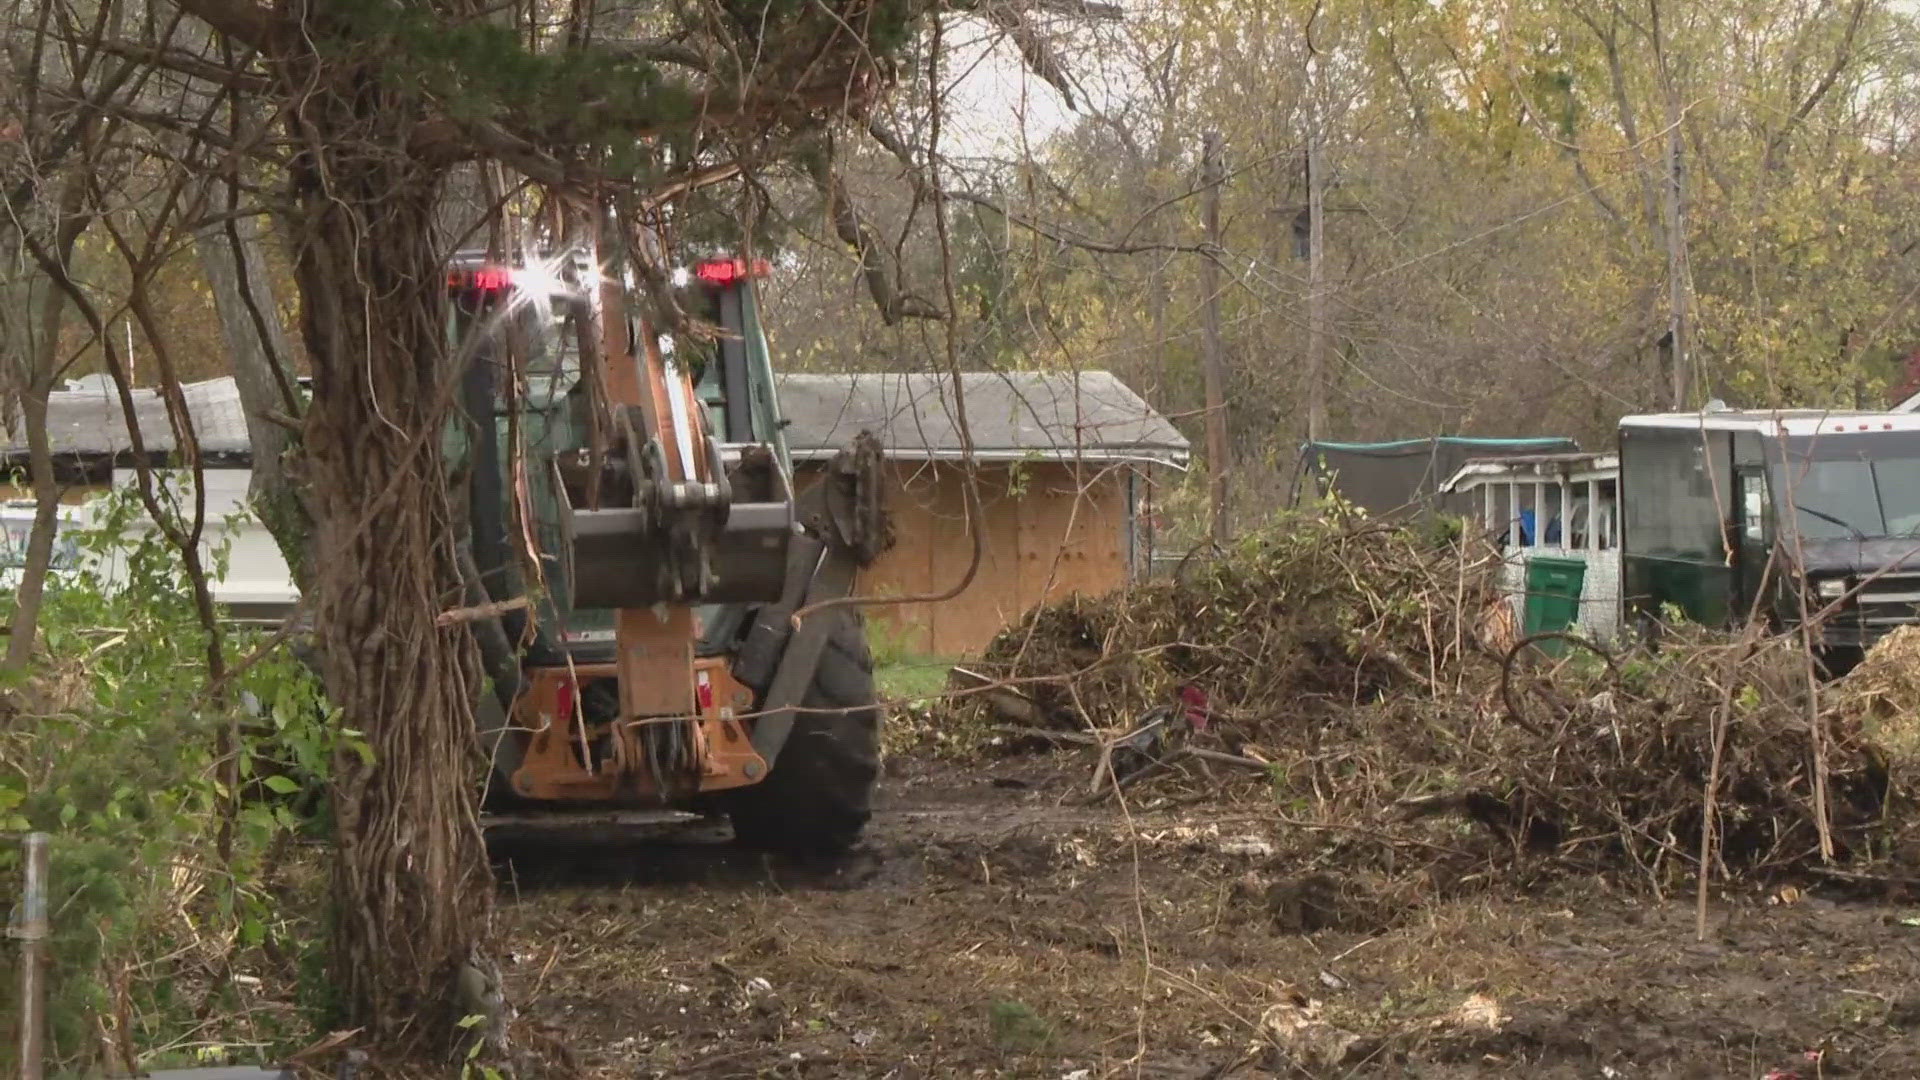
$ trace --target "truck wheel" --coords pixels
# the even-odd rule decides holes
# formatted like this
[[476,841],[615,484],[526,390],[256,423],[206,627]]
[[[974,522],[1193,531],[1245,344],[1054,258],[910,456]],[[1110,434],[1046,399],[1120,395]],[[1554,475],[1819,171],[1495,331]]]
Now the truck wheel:
[[808,692],[788,738],[765,781],[736,791],[729,801],[728,811],[738,843],[798,857],[831,857],[845,852],[858,838],[871,815],[871,793],[878,776],[880,712],[876,699],[872,656],[865,640],[863,619],[855,612],[827,612],[818,617],[835,619]]

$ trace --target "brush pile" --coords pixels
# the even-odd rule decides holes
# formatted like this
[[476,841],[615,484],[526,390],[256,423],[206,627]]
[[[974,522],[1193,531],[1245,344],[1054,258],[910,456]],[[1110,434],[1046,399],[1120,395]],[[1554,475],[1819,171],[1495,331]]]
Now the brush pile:
[[1153,582],[1101,598],[1074,597],[1036,610],[992,641],[977,668],[999,678],[1032,683],[1021,686],[1051,723],[1072,728],[1121,727],[1189,682],[1204,687],[1218,713],[1258,717],[1262,727],[1281,726],[1401,692],[1429,693],[1486,658],[1476,642],[1473,618],[1487,605],[1498,560],[1492,551],[1428,542],[1404,529],[1357,519],[1301,519],[1297,524],[1246,540],[1226,558],[1192,562],[1174,580]]
[[[1888,639],[1853,676],[1822,685],[1797,640],[1675,629],[1656,650],[1609,649],[1576,640],[1515,642],[1495,589],[1501,559],[1482,544],[1438,540],[1382,523],[1338,515],[1289,522],[1177,577],[1099,599],[1075,598],[1036,610],[995,640],[974,669],[1023,695],[1026,725],[1069,730],[1110,743],[1186,686],[1204,690],[1213,721],[1189,741],[1270,766],[1271,796],[1331,821],[1372,829],[1423,830],[1432,841],[1464,817],[1478,823],[1489,854],[1538,866],[1625,874],[1660,891],[1691,875],[1700,862],[1703,827],[1714,874],[1772,880],[1881,857],[1905,829],[1904,779],[1879,741],[1920,707],[1920,629]],[[1177,767],[1160,771],[1155,783],[1218,783]],[[992,712],[995,694],[957,698],[957,709]]]

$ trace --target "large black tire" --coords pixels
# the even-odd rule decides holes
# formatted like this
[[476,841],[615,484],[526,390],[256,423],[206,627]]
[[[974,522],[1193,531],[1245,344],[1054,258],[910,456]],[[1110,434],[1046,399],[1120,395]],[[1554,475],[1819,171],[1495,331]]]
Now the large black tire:
[[747,846],[805,859],[841,855],[857,841],[871,815],[871,796],[880,771],[880,711],[877,704],[872,660],[860,614],[842,609],[826,611],[815,617],[836,619],[791,733],[765,781],[736,791],[727,804],[737,841]]

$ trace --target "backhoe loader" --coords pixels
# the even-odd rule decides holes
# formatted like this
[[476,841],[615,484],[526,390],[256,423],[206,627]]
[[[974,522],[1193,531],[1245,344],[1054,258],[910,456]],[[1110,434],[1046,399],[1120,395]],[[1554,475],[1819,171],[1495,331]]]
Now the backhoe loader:
[[674,812],[727,816],[742,844],[798,855],[833,855],[854,843],[866,822],[878,767],[880,717],[862,619],[852,605],[819,605],[851,594],[856,574],[891,542],[879,485],[880,448],[866,433],[838,455],[805,497],[798,497],[755,290],[766,262],[723,256],[675,272],[666,287],[694,331],[657,335],[621,273],[593,253],[504,267],[473,254],[457,257],[449,272],[452,347],[461,371],[459,419],[450,435],[451,478],[468,511],[460,563],[491,692],[478,705],[481,742],[492,759],[483,808],[489,821],[664,818]]

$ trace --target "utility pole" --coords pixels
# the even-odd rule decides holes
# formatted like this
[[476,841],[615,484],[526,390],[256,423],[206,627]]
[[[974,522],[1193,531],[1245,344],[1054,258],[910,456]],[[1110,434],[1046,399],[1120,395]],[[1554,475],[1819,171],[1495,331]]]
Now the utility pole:
[[1231,536],[1229,517],[1229,484],[1231,473],[1224,400],[1225,367],[1221,340],[1219,267],[1216,261],[1221,250],[1219,196],[1224,177],[1222,161],[1222,136],[1217,132],[1206,132],[1203,137],[1202,183],[1203,217],[1207,249],[1200,268],[1203,293],[1203,351],[1206,410],[1205,426],[1209,475],[1211,537],[1215,543],[1224,545]]
[[1666,183],[1666,241],[1669,282],[1669,348],[1672,408],[1684,411],[1688,405],[1691,387],[1691,373],[1689,369],[1689,318],[1687,228],[1682,155],[1676,110],[1668,109],[1670,130],[1665,153]]
[[1318,98],[1317,57],[1310,51],[1307,63],[1307,100],[1306,177],[1308,192],[1308,337],[1306,362],[1307,436],[1310,442],[1324,438],[1327,419],[1325,377],[1327,337],[1324,270],[1324,208],[1325,174],[1322,157],[1322,124]]
[[1692,387],[1689,347],[1689,294],[1690,276],[1687,246],[1687,205],[1682,147],[1681,116],[1668,58],[1660,2],[1651,3],[1653,38],[1664,101],[1666,133],[1663,161],[1665,176],[1663,213],[1669,287],[1669,327],[1666,341],[1672,409],[1683,411],[1688,407]]

